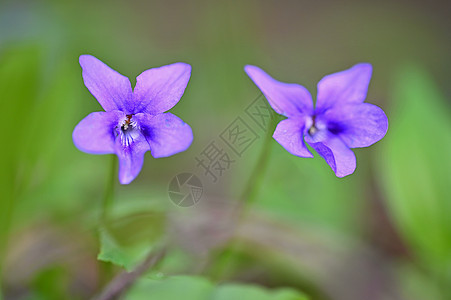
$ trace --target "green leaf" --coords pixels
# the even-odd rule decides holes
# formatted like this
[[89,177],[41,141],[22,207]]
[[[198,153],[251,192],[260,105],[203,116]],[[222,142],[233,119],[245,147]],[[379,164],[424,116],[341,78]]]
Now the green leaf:
[[143,260],[146,256],[160,240],[164,234],[166,221],[164,212],[158,211],[155,207],[150,208],[149,201],[132,201],[131,198],[129,202],[124,201],[116,205],[112,214],[111,219],[106,226],[102,227],[99,232],[100,237],[101,249],[97,259],[112,263],[125,268],[129,271],[133,269],[139,262]]
[[136,259],[129,255],[117,242],[105,228],[101,228],[99,232],[100,236],[100,240],[101,248],[97,258],[100,260],[113,263],[117,265],[125,268],[130,269],[137,263]]
[[286,288],[271,290],[260,287],[256,285],[238,284],[223,284],[216,286],[205,278],[190,276],[176,276],[158,280],[154,280],[147,278],[140,279],[130,290],[126,295],[126,299],[133,300],[138,300],[142,299],[151,300],[156,299],[176,300],[180,299],[191,300],[222,300],[237,299],[250,300],[254,299],[259,300],[308,300],[305,296],[294,290]]
[[128,271],[133,270],[136,265],[140,262],[145,259],[146,255],[154,248],[156,241],[148,241],[135,244],[129,244],[125,245],[121,244],[118,240],[110,231],[105,228],[101,228],[99,232],[100,236],[100,240],[101,246],[100,252],[97,257],[100,261],[110,262],[116,265],[123,267]]
[[212,299],[217,300],[237,299],[262,300],[307,300],[307,298],[294,290],[285,288],[272,291],[263,288],[255,285],[235,284],[227,284],[218,287],[213,294]]
[[158,300],[162,299],[169,300],[175,299],[196,300],[208,299],[213,289],[212,284],[206,279],[200,277],[180,276],[173,276],[175,277],[170,277],[160,280],[154,280],[143,278],[134,285],[127,294],[125,298],[131,300],[138,300],[142,299],[153,300]]
[[383,142],[383,150],[380,161],[380,177],[386,190],[388,207],[398,228],[404,237],[413,253],[424,265],[435,273],[439,274],[446,271],[451,265],[451,202],[449,196],[449,186],[451,175],[451,121],[449,107],[445,105],[445,98],[438,90],[431,77],[421,69],[411,66],[400,71],[396,78],[392,100],[394,104],[393,113],[389,116],[390,124],[387,136]]

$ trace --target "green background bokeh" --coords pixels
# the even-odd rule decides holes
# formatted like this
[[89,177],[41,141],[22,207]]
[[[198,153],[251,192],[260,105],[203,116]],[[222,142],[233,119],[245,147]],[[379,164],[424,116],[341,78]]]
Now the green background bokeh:
[[[164,295],[168,284],[154,277],[184,274],[212,276],[218,266],[200,267],[210,252],[218,252],[218,262],[227,250],[227,233],[236,221],[228,216],[229,204],[240,197],[264,144],[263,138],[258,139],[214,185],[204,178],[204,198],[196,206],[184,209],[174,206],[166,194],[169,181],[180,172],[200,172],[194,158],[237,117],[245,115],[245,108],[261,93],[242,70],[245,64],[259,65],[280,81],[301,83],[315,96],[317,83],[324,75],[346,69],[359,62],[370,62],[374,68],[367,101],[383,108],[389,119],[389,129],[386,137],[370,148],[356,149],[357,169],[353,175],[339,180],[321,158],[305,159],[292,156],[272,139],[269,159],[247,219],[238,234],[244,245],[235,255],[236,265],[225,276],[225,281],[249,283],[267,288],[287,287],[301,291],[313,299],[447,299],[451,296],[451,143],[450,82],[451,72],[450,5],[444,1],[350,1],[334,1],[1,1],[0,6],[0,99],[2,115],[2,134],[0,152],[0,251],[3,297],[7,299],[84,299],[92,296],[121,268],[97,261],[99,250],[101,259],[129,268],[135,265],[161,232],[177,242],[156,274],[147,274],[150,284],[140,282],[127,299],[150,299],[153,287]],[[109,176],[111,156],[91,155],[77,151],[72,142],[72,130],[79,121],[92,111],[100,111],[101,107],[83,84],[78,58],[82,54],[94,55],[135,82],[136,76],[146,69],[180,61],[192,64],[192,75],[182,100],[171,110],[192,127],[195,139],[189,150],[169,158],[155,159],[147,152],[142,172],[129,186],[116,186],[113,212],[115,239],[96,231],[100,205]],[[199,277],[175,279],[184,291],[204,287],[213,290],[212,284]],[[211,293],[219,294],[240,287],[228,286]],[[280,291],[280,299],[291,299],[290,292]],[[238,293],[251,294],[264,292],[247,290]]]

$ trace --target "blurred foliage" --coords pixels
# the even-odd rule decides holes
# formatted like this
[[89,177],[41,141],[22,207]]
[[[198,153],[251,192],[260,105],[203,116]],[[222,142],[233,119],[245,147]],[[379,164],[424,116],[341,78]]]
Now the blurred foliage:
[[[357,225],[360,221],[359,216],[362,212],[364,203],[362,199],[364,196],[360,178],[347,178],[340,180],[333,175],[325,162],[317,155],[312,159],[303,159],[287,154],[285,150],[273,140],[273,148],[269,163],[269,168],[260,192],[256,206],[275,216],[297,224],[302,227],[306,223],[316,226],[321,226],[328,230],[353,232],[358,235],[361,229]],[[355,173],[360,174],[359,169]],[[287,174],[294,174],[288,177]]]
[[[307,299],[297,291],[302,291],[312,299],[404,300],[449,299],[451,294],[451,227],[449,189],[451,164],[450,61],[451,51],[449,5],[446,1],[348,1],[344,2],[270,1],[94,1],[23,1],[7,0],[0,2],[0,101],[3,123],[0,158],[0,299],[87,299],[96,294],[119,272],[132,269],[153,249],[166,242],[173,247],[157,268],[139,280],[123,299],[203,299]],[[387,138],[366,149],[355,149],[358,170],[351,176],[339,180],[317,154],[312,160],[293,157],[272,139],[267,168],[260,187],[256,187],[255,200],[242,222],[233,219],[233,202],[240,197],[263,146],[260,138],[215,185],[204,181],[204,199],[193,208],[176,208],[167,197],[168,181],[180,171],[197,172],[194,158],[238,116],[260,92],[243,72],[244,64],[257,64],[282,81],[302,83],[315,95],[315,85],[321,77],[361,61],[372,62],[374,70],[367,101],[378,105],[386,111],[390,122]],[[73,146],[71,134],[75,125],[90,112],[102,109],[83,84],[77,57],[85,53],[93,54],[134,81],[136,76],[145,69],[183,60],[193,66],[192,78],[181,101],[171,110],[194,128],[195,141],[188,151],[168,158],[154,159],[147,153],[142,173],[130,186],[119,186],[115,179],[115,198],[107,224],[99,229],[101,203],[107,182],[110,157],[82,153]]]
[[136,265],[143,260],[147,255],[164,237],[166,221],[164,211],[157,211],[156,208],[149,205],[150,201],[137,201],[135,198],[128,201],[119,203],[114,208],[114,212],[110,217],[112,221],[101,227],[99,231],[101,248],[98,255],[98,259],[106,262],[110,262],[122,267],[129,271],[133,270]]
[[400,70],[395,79],[393,97],[396,101],[392,109],[390,131],[386,138],[380,158],[381,165],[380,169],[382,181],[388,196],[387,205],[398,227],[401,231],[406,241],[411,245],[410,250],[412,254],[437,282],[450,291],[449,284],[451,280],[451,219],[449,215],[451,208],[449,185],[451,177],[451,121],[449,108],[430,76],[420,68],[415,66],[410,66]]
[[[10,113],[5,114],[5,122],[8,124],[17,124],[9,130],[5,131],[5,140],[16,141],[10,148],[9,151],[2,151],[4,166],[4,171],[0,179],[2,187],[2,192],[5,200],[1,202],[1,210],[3,215],[0,219],[2,223],[0,227],[2,231],[0,240],[2,248],[6,241],[5,236],[9,227],[9,223],[13,212],[14,199],[20,189],[16,184],[16,177],[30,173],[21,170],[26,166],[19,166],[20,162],[20,151],[26,150],[17,143],[24,143],[23,139],[15,139],[15,136],[21,137],[25,136],[26,122],[16,122],[16,118],[19,116],[25,120],[29,119],[32,111],[31,107],[37,96],[39,69],[39,52],[37,47],[31,46],[26,48],[13,49],[3,54],[0,66],[0,88],[2,91],[1,106]],[[19,101],[10,101],[17,98],[25,100],[25,102]],[[28,88],[23,88],[23,84]]]
[[226,300],[230,299],[257,300],[308,300],[305,296],[292,289],[286,289],[268,290],[254,285],[234,284],[225,284],[216,286],[204,278],[200,277],[178,276],[159,280],[143,279],[137,282],[133,288],[126,294],[126,299],[135,300],[147,299],[152,300],[162,299],[173,300],[181,299],[192,300]]

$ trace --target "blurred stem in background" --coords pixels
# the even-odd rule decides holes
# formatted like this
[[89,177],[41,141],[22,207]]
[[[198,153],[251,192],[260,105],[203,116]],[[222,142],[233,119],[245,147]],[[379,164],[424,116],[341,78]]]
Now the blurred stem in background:
[[[117,176],[117,168],[118,160],[116,155],[111,155],[110,169],[105,187],[104,197],[103,197],[101,205],[101,209],[99,227],[99,231],[104,230],[109,231],[109,218],[111,214],[112,207],[114,200],[115,183]],[[111,279],[113,275],[113,267],[111,263],[107,262],[103,262],[99,261],[100,265],[100,280],[102,286],[108,283]],[[101,240],[100,237],[99,235],[99,240]]]
[[117,275],[114,279],[109,282],[101,293],[96,297],[92,299],[96,300],[105,300],[116,299],[122,295],[125,291],[131,287],[136,280],[140,277],[149,269],[153,267],[161,261],[165,257],[167,250],[165,247],[163,247],[157,251],[150,251],[148,255],[142,263],[140,264],[131,272],[123,271]]
[[244,206],[242,212],[244,213],[246,208],[250,206],[254,201],[258,192],[266,171],[269,159],[271,147],[272,137],[274,131],[277,124],[279,120],[279,116],[276,116],[272,118],[271,117],[265,137],[263,148],[247,183],[240,199],[240,204]]
[[109,175],[105,188],[104,199],[103,197],[101,216],[101,222],[104,227],[108,222],[108,218],[110,214],[114,198],[115,183],[116,177],[117,172],[116,171],[118,162],[117,161],[117,157],[114,155],[112,155]]
[[[116,275],[114,274],[113,265],[110,261],[105,262],[101,261],[101,283],[102,289],[94,299],[97,300],[103,300],[116,299],[129,288],[133,285],[133,283],[137,280],[149,269],[153,267],[161,261],[165,257],[167,250],[166,246],[162,246],[156,249],[150,249],[146,257],[130,271],[125,270]],[[109,235],[112,235],[112,231],[110,226],[112,209],[114,201],[114,195],[117,176],[117,171],[118,159],[114,154],[111,161],[111,167],[105,189],[104,197],[102,203],[100,219],[99,231],[105,230]],[[98,240],[103,240],[100,236]]]
[[[270,119],[264,141],[263,147],[252,172],[237,205],[236,218],[232,219],[237,223],[234,227],[235,229],[239,227],[238,224],[242,222],[257,196],[264,178],[271,152],[272,136],[276,126],[281,117],[276,115]],[[220,281],[227,277],[228,272],[234,269],[234,268],[237,263],[234,259],[237,253],[242,246],[239,241],[233,239],[236,234],[232,234],[232,241],[225,251],[220,251],[220,253],[213,256],[212,260],[209,263],[210,266],[214,266],[215,270],[214,269],[211,276],[214,281]]]

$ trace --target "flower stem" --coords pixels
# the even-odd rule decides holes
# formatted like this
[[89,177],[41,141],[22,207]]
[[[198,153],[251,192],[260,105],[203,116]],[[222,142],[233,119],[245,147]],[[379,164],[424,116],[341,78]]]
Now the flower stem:
[[276,122],[276,118],[272,118],[268,126],[268,129],[265,135],[264,144],[259,157],[253,170],[245,187],[240,199],[242,204],[250,204],[254,201],[259,190],[266,171],[267,165],[269,158],[270,154],[272,137],[274,130]]
[[105,191],[102,203],[102,207],[100,219],[102,225],[106,225],[110,214],[113,201],[114,197],[114,193],[116,176],[117,162],[117,157],[114,155],[112,155],[111,163],[110,167],[109,176],[105,187]]
[[[113,205],[116,175],[117,163],[117,157],[114,155],[112,155],[110,166],[109,174],[107,175],[107,179],[105,187],[104,195],[101,204],[101,210],[99,220],[99,230],[108,230],[109,226],[109,218],[111,214],[112,205]],[[113,266],[109,263],[104,262],[100,262],[100,280],[102,283],[106,283],[110,281],[113,275]]]

